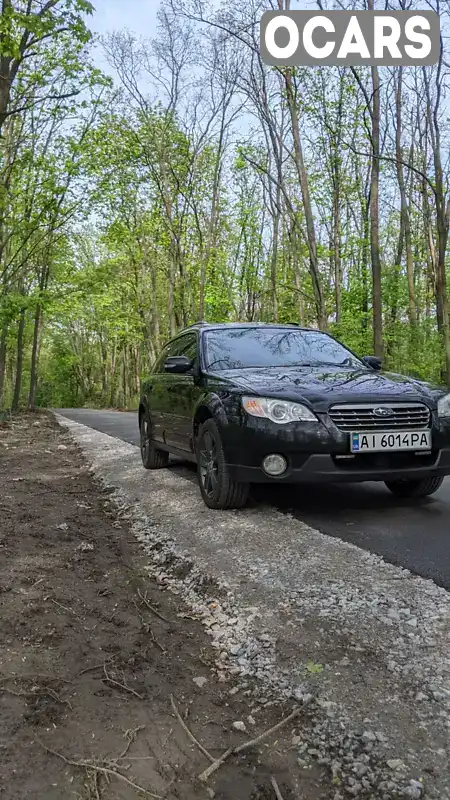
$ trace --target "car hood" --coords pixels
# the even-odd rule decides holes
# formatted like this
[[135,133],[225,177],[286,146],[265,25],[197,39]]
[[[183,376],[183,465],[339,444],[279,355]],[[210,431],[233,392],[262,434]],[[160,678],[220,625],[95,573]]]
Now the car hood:
[[331,404],[342,402],[385,402],[396,401],[415,402],[420,401],[425,402],[432,407],[446,391],[440,387],[390,372],[376,372],[367,368],[348,368],[322,367],[255,368],[221,371],[220,378],[248,392],[262,396],[266,395],[282,399],[299,400],[306,400],[313,404],[323,404],[327,407]]

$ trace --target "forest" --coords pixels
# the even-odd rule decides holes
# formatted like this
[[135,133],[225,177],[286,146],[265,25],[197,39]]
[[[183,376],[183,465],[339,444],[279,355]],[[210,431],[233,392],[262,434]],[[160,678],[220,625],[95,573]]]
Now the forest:
[[[135,408],[141,382],[167,338],[195,320],[295,322],[329,331],[358,354],[382,356],[385,369],[450,386],[449,271],[448,237],[450,216],[449,154],[450,134],[449,96],[450,69],[448,0],[427,0],[425,5],[441,14],[441,51],[438,63],[430,67],[269,67],[262,62],[259,46],[259,21],[264,10],[302,7],[291,0],[161,0],[156,27],[149,31],[117,30],[101,38],[91,33],[93,8],[87,0],[2,0],[0,36],[0,409],[79,406]],[[316,0],[317,8],[408,10],[424,6],[414,0]]]

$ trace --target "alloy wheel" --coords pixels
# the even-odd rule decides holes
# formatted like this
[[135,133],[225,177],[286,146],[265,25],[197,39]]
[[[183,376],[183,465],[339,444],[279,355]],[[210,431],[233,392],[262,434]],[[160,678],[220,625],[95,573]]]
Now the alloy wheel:
[[141,453],[143,457],[147,455],[149,451],[150,445],[150,427],[148,421],[143,417],[141,421],[140,434],[140,441]]
[[202,440],[199,456],[199,462],[200,476],[204,492],[208,497],[212,498],[215,494],[219,481],[219,469],[217,457],[217,449],[215,439],[208,430],[205,434]]

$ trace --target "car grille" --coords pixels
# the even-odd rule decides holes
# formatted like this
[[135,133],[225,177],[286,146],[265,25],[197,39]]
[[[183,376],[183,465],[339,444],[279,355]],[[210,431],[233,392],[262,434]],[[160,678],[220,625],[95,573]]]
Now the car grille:
[[[340,430],[356,432],[360,431],[381,430],[385,431],[394,430],[414,430],[426,428],[430,426],[431,413],[429,408],[423,404],[417,403],[389,404],[369,405],[365,404],[353,405],[335,405],[329,410],[329,415],[333,422]],[[374,412],[379,409],[384,409],[384,414]]]

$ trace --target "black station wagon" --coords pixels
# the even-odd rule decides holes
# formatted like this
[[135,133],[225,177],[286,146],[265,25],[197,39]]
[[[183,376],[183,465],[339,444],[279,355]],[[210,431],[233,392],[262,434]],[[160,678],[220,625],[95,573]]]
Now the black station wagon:
[[390,490],[401,498],[434,494],[450,471],[450,394],[440,387],[382,370],[380,360],[370,355],[361,359],[327,333],[294,325],[244,323],[222,324],[199,323],[188,328],[166,344],[143,386],[139,409],[142,461],[147,470],[166,467],[170,453],[197,463],[199,485],[205,503],[213,509],[240,508],[246,503],[250,485],[256,482],[339,482],[384,481]]

